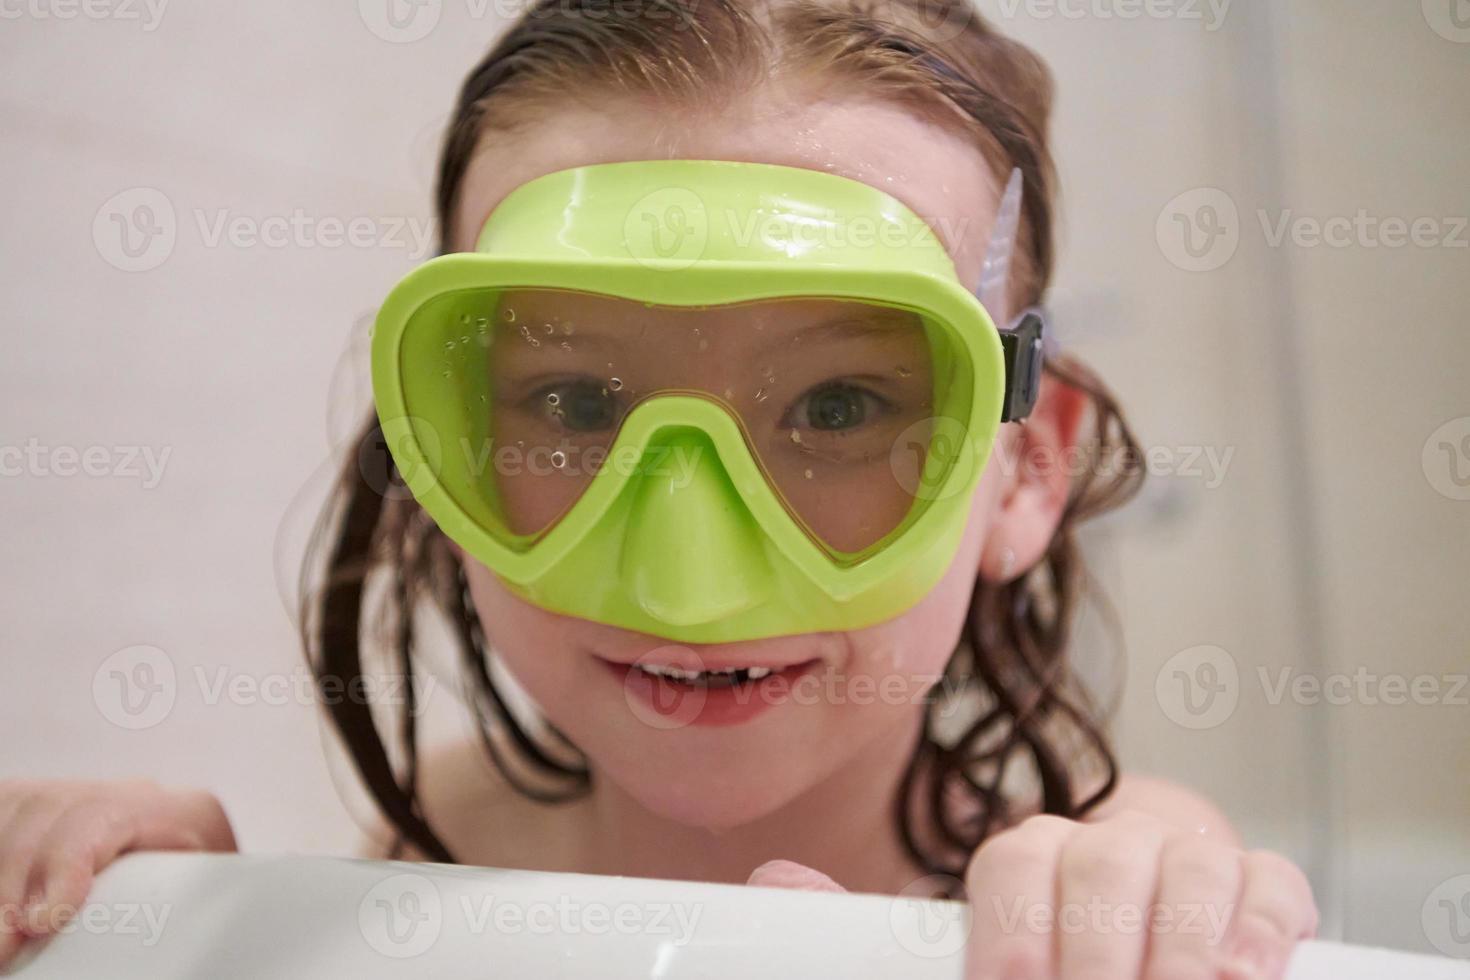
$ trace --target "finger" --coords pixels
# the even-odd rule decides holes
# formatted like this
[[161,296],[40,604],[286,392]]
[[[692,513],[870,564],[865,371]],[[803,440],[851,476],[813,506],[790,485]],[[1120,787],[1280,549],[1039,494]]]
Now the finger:
[[786,860],[771,860],[754,869],[746,884],[754,886],[825,892],[846,892],[844,888],[828,876],[814,869]]
[[70,918],[85,899],[90,889],[96,872],[112,861],[119,852],[132,844],[137,835],[136,821],[129,816],[129,810],[113,801],[94,799],[69,808],[58,816],[39,843],[33,876],[34,886],[40,895],[44,914],[41,919],[53,930]]
[[1238,905],[1242,882],[1242,854],[1237,850],[1213,842],[1198,834],[1181,834],[1167,839],[1161,853],[1159,889],[1156,896],[1157,918],[1150,931],[1147,961],[1143,974],[1145,980],[1214,980],[1227,950],[1225,943],[1231,918]]
[[1282,977],[1296,943],[1315,934],[1319,918],[1310,885],[1302,871],[1286,858],[1273,852],[1257,850],[1244,854],[1242,894],[1230,928],[1230,964],[1255,971],[1255,975],[1274,980]]
[[1059,906],[1057,923],[1059,976],[1064,980],[1098,977],[1137,977],[1143,965],[1147,942],[1146,910],[1152,903],[1159,875],[1159,859],[1166,833],[1158,821],[1140,816],[1121,815],[1103,823],[1086,825],[1065,843],[1059,856],[1058,873]]
[[0,836],[0,962],[8,961],[23,941],[27,933],[27,908],[33,897],[31,879],[39,842],[59,809],[66,804],[54,798],[32,795],[23,800],[14,809]]
[[1080,829],[1079,824],[1054,816],[1036,816],[984,843],[972,858],[966,877],[972,912],[972,927],[967,948],[967,976],[975,980],[1017,980],[1051,977],[1054,967],[1054,931],[1049,917],[1054,915],[1058,858],[1064,842]]
[[34,899],[39,898],[33,886],[33,878],[41,840],[59,815],[70,805],[69,801],[41,795],[30,797],[18,807],[5,830],[4,840],[0,844],[0,905],[23,907]]

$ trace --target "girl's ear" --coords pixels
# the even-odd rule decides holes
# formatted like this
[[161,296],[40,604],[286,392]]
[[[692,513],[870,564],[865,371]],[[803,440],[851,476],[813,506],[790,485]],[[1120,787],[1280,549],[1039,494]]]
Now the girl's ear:
[[1088,397],[1084,392],[1048,374],[1042,380],[1040,395],[1031,414],[1022,422],[1007,425],[1014,433],[997,441],[996,452],[1010,458],[1004,469],[1005,483],[996,512],[992,516],[981,556],[980,575],[987,582],[1000,585],[1016,578],[1041,560],[1061,519],[1073,479],[1082,460],[1078,443],[1088,412]]

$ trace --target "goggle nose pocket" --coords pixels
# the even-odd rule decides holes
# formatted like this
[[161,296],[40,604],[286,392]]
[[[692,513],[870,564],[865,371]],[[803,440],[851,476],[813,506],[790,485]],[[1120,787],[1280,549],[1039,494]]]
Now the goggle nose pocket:
[[697,428],[682,426],[658,430],[647,444],[636,473],[624,491],[631,495],[620,556],[620,578],[630,599],[653,618],[670,625],[687,626],[717,621],[766,602],[772,573],[763,548],[761,531],[726,471],[710,438]]

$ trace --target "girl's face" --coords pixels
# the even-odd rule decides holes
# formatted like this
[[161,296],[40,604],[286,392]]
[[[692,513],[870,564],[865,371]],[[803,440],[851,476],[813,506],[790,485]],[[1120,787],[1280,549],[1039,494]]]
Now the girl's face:
[[[586,753],[599,778],[610,779],[650,811],[681,823],[718,829],[740,825],[772,813],[835,773],[889,748],[906,756],[924,713],[923,696],[942,672],[959,638],[977,575],[1007,548],[1018,562],[1027,562],[1025,535],[1001,547],[996,530],[1005,526],[1010,480],[993,461],[980,482],[959,552],[941,583],[919,604],[891,621],[852,632],[803,634],[740,643],[682,646],[660,638],[547,612],[516,597],[483,565],[466,560],[472,596],[491,643],[549,720]],[[453,249],[469,252],[488,213],[510,190],[539,175],[584,164],[658,158],[719,159],[783,164],[834,173],[866,182],[899,198],[933,227],[953,259],[962,282],[977,283],[999,193],[978,150],[947,130],[875,101],[784,99],[774,93],[734,111],[683,118],[648,108],[563,109],[547,115],[548,121],[510,135],[483,138],[461,189]],[[634,662],[689,666],[694,659],[711,669],[808,665],[788,684],[782,701],[733,725],[680,725],[651,714],[634,688],[648,680],[625,669]],[[1016,434],[1004,431],[997,456]]]

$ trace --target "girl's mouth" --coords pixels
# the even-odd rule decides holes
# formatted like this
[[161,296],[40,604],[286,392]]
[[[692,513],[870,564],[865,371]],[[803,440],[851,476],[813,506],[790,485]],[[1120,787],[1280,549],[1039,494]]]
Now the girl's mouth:
[[687,670],[672,666],[659,666],[651,665],[634,665],[633,669],[641,671],[654,677],[688,685],[715,688],[740,685],[752,681],[756,681],[779,671],[768,667],[735,668],[720,670]]
[[664,664],[603,662],[622,687],[623,693],[634,713],[655,728],[668,729],[689,726],[725,726],[743,723],[790,699],[796,683],[813,671],[821,661],[813,659],[782,666],[757,665],[716,669],[693,669]]

